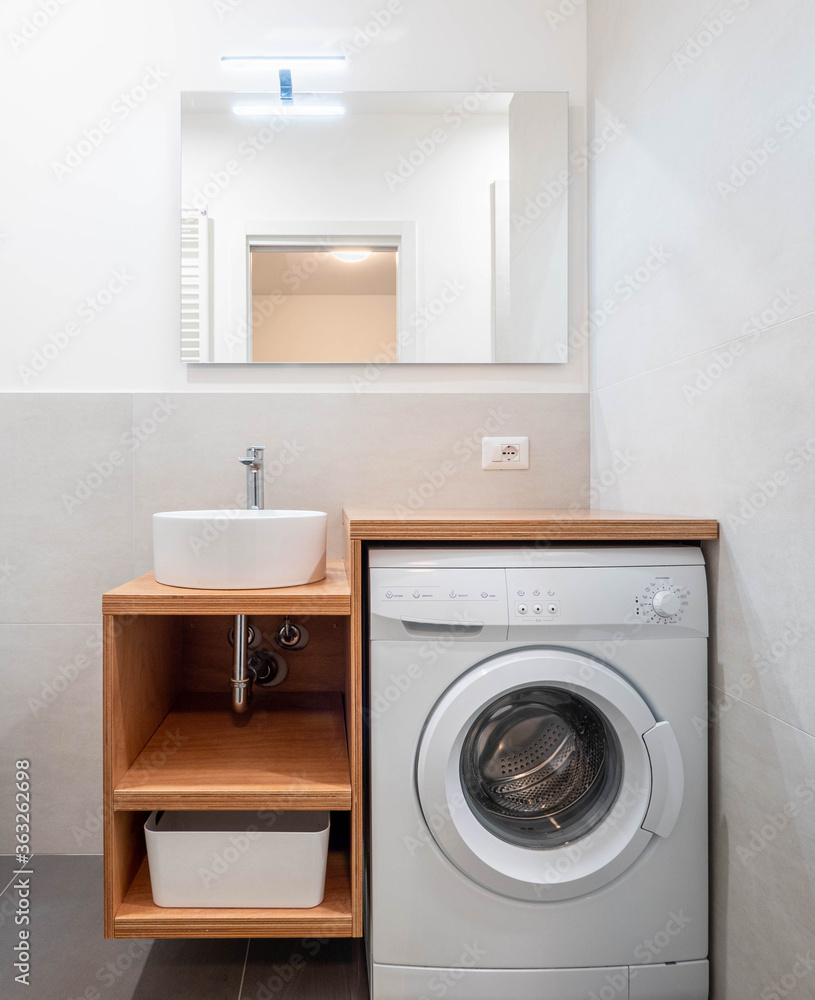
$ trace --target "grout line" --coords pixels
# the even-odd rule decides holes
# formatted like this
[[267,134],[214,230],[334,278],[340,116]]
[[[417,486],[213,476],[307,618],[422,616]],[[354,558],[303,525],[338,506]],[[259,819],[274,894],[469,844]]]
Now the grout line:
[[724,695],[729,699],[736,701],[748,708],[752,709],[762,714],[771,720],[791,729],[815,741],[815,734],[809,732],[755,705],[729,693],[726,689],[718,687],[719,686],[710,682],[710,687]]
[[247,968],[249,951],[251,943],[251,938],[247,939],[247,943],[241,979],[239,989],[237,1000],[241,1000],[243,993],[243,989]]
[[673,62],[676,55],[686,44],[704,22],[720,4],[721,0],[715,0],[712,6],[702,18],[698,21],[690,32],[683,40],[677,49],[674,50],[666,63],[658,72],[636,99],[632,105],[620,117],[620,122],[627,122],[632,114],[650,90],[666,71]]
[[703,355],[719,350],[732,344],[776,330],[790,323],[815,316],[815,309],[753,332],[720,342],[712,346],[685,356],[679,357],[660,365],[590,390],[590,394],[600,392],[605,390],[662,370]]
[[[0,897],[2,897],[6,892],[18,876],[15,874],[7,884],[0,892]],[[25,869],[29,862],[33,860],[34,855],[30,855],[27,859],[25,863],[21,864],[18,863],[18,869]],[[9,855],[9,857],[16,857],[16,855]]]
[[673,51],[667,62],[657,74],[651,82],[634,102],[628,110],[622,120],[626,121],[628,118],[638,106],[645,96],[666,71],[673,62],[676,55],[687,43],[690,38],[692,38],[699,28],[712,14],[716,7],[720,5],[721,0],[716,0],[707,12],[696,24],[691,31],[684,39],[678,48]]

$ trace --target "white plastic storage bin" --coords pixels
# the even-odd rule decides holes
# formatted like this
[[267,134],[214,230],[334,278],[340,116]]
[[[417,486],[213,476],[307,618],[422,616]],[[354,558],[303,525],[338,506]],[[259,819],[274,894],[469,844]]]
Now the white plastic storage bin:
[[153,898],[158,907],[217,907],[311,908],[320,904],[324,896],[330,821],[329,812],[237,812],[160,811],[152,813],[144,825]]

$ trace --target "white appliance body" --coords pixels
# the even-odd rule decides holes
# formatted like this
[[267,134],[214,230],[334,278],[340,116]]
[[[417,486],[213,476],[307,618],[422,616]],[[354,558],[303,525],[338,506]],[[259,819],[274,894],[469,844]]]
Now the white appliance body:
[[[468,1000],[702,1000],[708,997],[707,757],[707,594],[702,552],[693,546],[529,546],[469,548],[373,548],[370,553],[369,759],[371,804],[368,939],[373,1000],[444,997]],[[574,721],[586,749],[561,771],[582,761],[588,775],[561,812],[518,813],[531,807],[517,788],[511,769],[527,766],[505,755],[508,740],[550,710]],[[495,760],[510,773],[489,776]],[[511,736],[498,740],[502,724]]]

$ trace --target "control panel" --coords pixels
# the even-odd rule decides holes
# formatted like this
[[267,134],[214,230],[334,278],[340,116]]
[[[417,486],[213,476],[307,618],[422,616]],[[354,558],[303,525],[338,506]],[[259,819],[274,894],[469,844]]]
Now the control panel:
[[420,637],[445,633],[480,639],[500,638],[583,638],[622,634],[646,639],[667,632],[707,636],[707,600],[704,568],[701,564],[663,568],[636,566],[602,567],[547,567],[492,569],[408,568],[371,568],[371,626],[384,637]]

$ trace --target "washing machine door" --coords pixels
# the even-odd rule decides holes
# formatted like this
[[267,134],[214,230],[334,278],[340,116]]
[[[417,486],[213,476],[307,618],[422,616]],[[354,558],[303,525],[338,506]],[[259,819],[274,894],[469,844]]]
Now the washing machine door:
[[639,692],[611,666],[587,654],[554,647],[527,647],[488,658],[457,680],[435,705],[424,729],[417,756],[417,789],[425,821],[444,854],[467,876],[488,889],[512,898],[543,901],[575,898],[609,883],[633,864],[654,836],[669,836],[679,814],[683,792],[683,769],[679,746],[668,722],[658,722]]

